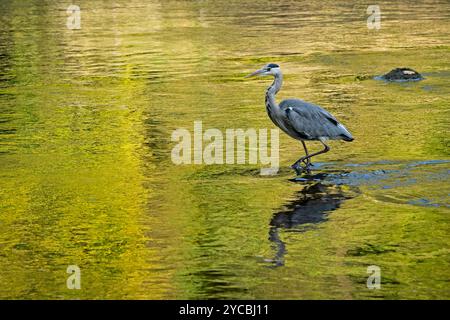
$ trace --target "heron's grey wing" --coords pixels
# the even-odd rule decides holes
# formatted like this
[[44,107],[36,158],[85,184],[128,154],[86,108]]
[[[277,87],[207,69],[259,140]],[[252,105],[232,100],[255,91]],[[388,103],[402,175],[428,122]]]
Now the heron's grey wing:
[[316,105],[297,99],[289,99],[281,102],[280,105],[281,110],[285,112],[287,120],[287,125],[298,134],[300,138],[308,140],[316,140],[321,138],[353,140],[352,136],[344,126],[332,115],[327,111]]

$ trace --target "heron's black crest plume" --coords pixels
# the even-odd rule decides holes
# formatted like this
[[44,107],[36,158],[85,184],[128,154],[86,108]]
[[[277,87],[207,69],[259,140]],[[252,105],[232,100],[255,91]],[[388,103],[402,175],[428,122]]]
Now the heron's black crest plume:
[[269,63],[267,67],[270,68],[279,68],[279,65],[272,63],[270,63],[270,65]]

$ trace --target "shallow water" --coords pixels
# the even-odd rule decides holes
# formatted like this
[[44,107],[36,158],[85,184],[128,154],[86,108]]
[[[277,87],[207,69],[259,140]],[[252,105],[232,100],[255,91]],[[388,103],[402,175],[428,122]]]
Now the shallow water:
[[[81,9],[81,30],[69,30],[66,26],[66,6],[57,1],[5,1],[0,2],[0,298],[112,299],[245,298],[273,299],[450,298],[449,221],[449,179],[450,5],[447,1],[378,1],[382,12],[381,30],[367,29],[366,1],[342,4],[331,1],[77,1]],[[302,154],[301,144],[280,133],[281,170],[277,176],[259,176],[260,165],[174,165],[171,160],[171,131],[181,127],[193,130],[193,121],[202,120],[204,128],[273,128],[264,108],[264,91],[270,79],[249,80],[242,77],[267,62],[279,62],[285,74],[285,83],[277,99],[297,97],[320,104],[337,116],[357,138],[351,143],[331,142],[332,151],[316,158],[313,174],[305,180],[295,178],[288,166]],[[426,80],[410,83],[388,83],[372,79],[396,67],[410,67],[423,74]],[[78,265],[81,270],[81,291],[66,288],[67,265]],[[381,289],[368,290],[366,283],[370,264],[381,267]],[[311,150],[321,146],[311,142]]]

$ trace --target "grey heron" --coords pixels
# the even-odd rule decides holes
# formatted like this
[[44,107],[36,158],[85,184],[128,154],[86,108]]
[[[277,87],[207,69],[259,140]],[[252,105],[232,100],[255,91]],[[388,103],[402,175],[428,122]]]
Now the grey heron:
[[[321,107],[314,104],[297,99],[288,99],[284,100],[278,105],[274,97],[279,91],[282,85],[283,75],[278,64],[270,63],[246,77],[259,76],[274,76],[274,81],[268,88],[265,95],[265,103],[267,112],[269,117],[274,124],[287,134],[293,138],[301,141],[306,154],[295,162],[291,167],[300,175],[304,171],[310,174],[311,161],[311,157],[319,155],[328,152],[331,148],[324,142],[328,140],[337,140],[352,141],[354,140],[350,132],[332,115]],[[306,141],[319,141],[324,145],[324,150],[309,154],[305,142]],[[304,163],[304,168],[300,163]]]

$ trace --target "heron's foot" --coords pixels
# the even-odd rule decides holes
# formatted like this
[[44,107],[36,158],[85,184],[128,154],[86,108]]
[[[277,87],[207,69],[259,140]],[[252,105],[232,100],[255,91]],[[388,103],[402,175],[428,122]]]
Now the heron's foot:
[[311,162],[308,162],[306,165],[305,170],[306,174],[311,174],[312,170],[313,165],[314,166]]
[[312,173],[311,172],[311,168],[310,170],[311,163],[305,164],[305,166],[301,166],[300,163],[303,161],[299,161],[292,165],[291,168],[293,168],[298,176],[302,174],[304,172],[308,174]]
[[297,175],[297,176],[301,175],[301,174],[303,171],[303,167],[297,163],[294,164],[290,167],[295,170]]
[[304,172],[307,174],[311,174],[311,168],[309,168],[313,165],[310,163],[308,163],[304,168]]
[[302,160],[302,161],[305,165],[307,167],[314,166],[310,161],[310,159],[304,160],[306,159]]

